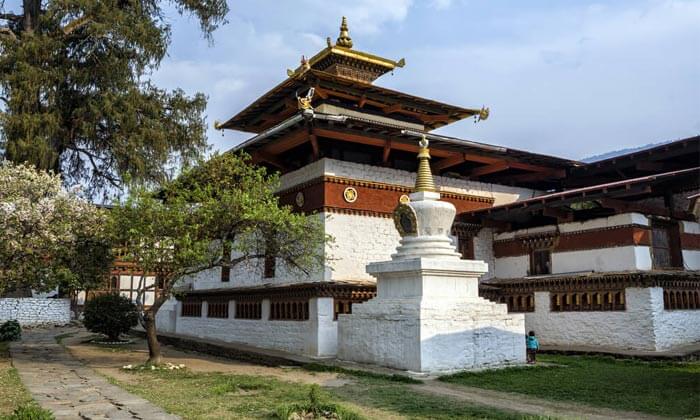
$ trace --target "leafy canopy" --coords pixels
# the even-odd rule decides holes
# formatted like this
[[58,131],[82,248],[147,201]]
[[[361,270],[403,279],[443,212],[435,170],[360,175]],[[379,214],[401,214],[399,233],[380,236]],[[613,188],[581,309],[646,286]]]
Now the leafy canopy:
[[24,0],[21,12],[4,10],[4,1],[0,1],[0,139],[0,153],[13,162],[27,162],[41,169],[51,169],[62,174],[67,184],[84,184],[89,195],[100,192],[104,195],[131,182],[158,183],[169,177],[178,166],[190,164],[206,150],[204,111],[207,99],[200,93],[190,96],[178,89],[170,92],[156,87],[149,79],[150,73],[157,68],[165,55],[170,41],[171,28],[166,18],[165,4],[198,19],[204,35],[210,39],[212,32],[224,21],[228,9],[225,0],[174,0],[167,3],[153,0]]
[[280,206],[274,193],[280,184],[277,174],[268,174],[265,168],[253,166],[246,155],[228,153],[213,156],[209,161],[187,172],[158,192],[145,189],[134,189],[129,197],[110,212],[114,241],[124,246],[124,260],[134,262],[145,272],[155,273],[164,289],[160,300],[167,300],[178,281],[201,271],[218,266],[233,266],[247,262],[253,263],[272,256],[285,268],[303,275],[322,268],[324,244],[332,239],[325,235],[321,221],[318,217],[295,213],[287,206]]

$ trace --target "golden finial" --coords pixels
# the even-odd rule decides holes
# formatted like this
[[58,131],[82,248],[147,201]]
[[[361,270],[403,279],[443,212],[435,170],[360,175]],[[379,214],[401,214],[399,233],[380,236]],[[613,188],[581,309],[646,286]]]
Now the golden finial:
[[435,192],[436,189],[431,171],[429,161],[431,159],[428,147],[429,142],[424,134],[419,143],[420,148],[417,157],[419,161],[415,187],[415,192]]
[[352,48],[353,44],[352,40],[349,35],[348,29],[347,20],[345,16],[343,16],[340,28],[340,33],[338,39],[337,37],[336,46],[348,48]]

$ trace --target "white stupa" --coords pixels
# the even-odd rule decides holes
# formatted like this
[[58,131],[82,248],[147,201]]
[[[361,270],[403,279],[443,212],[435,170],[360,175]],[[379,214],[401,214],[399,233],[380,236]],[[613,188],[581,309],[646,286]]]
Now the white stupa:
[[419,164],[415,192],[411,194],[409,203],[399,205],[394,212],[395,224],[402,238],[396,252],[389,261],[368,264],[366,271],[377,279],[377,296],[371,300],[353,307],[353,314],[339,315],[338,326],[338,359],[422,373],[441,373],[525,363],[525,331],[523,314],[508,314],[506,305],[493,303],[478,296],[478,278],[488,271],[485,261],[461,259],[449,235],[457,209],[449,202],[441,201],[430,172],[428,142],[423,138],[418,156]]

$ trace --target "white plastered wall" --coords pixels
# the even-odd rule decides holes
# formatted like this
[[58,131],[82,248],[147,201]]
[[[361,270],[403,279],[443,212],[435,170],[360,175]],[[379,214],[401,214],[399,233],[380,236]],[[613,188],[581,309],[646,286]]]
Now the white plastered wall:
[[[652,266],[650,247],[646,246],[631,246],[626,246],[559,252],[552,253],[552,274],[558,274],[585,271],[605,272],[635,270],[650,270]],[[617,226],[633,225],[649,226],[649,221],[647,217],[638,213],[627,213],[608,217],[578,222],[559,224],[559,234],[598,229],[611,228]],[[499,278],[515,278],[528,276],[529,266],[529,255],[520,255],[495,258],[495,276]],[[551,232],[556,229],[556,225],[548,225],[539,227],[508,232],[494,235],[494,240],[507,240],[536,233]]]
[[[683,265],[686,270],[700,270],[700,250],[683,249],[682,251]],[[684,233],[695,234],[700,234],[700,223],[695,222],[683,221],[682,224],[682,228]]]
[[622,311],[592,311],[550,312],[550,292],[535,292],[535,312],[525,313],[525,324],[527,332],[534,329],[542,345],[581,347],[600,347],[600,350],[632,350],[661,351],[700,342],[700,310],[664,310],[663,289],[659,287],[651,288],[626,288],[625,293],[626,310]]

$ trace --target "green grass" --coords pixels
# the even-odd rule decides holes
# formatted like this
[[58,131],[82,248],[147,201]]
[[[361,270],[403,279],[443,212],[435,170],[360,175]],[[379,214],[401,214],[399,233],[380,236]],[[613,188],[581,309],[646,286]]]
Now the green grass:
[[17,371],[10,365],[9,348],[9,343],[5,342],[0,342],[0,419],[10,415],[15,410],[22,406],[31,402],[32,398],[21,382]]
[[542,355],[537,360],[557,365],[516,368],[472,373],[463,373],[439,378],[443,381],[469,386],[527,394],[547,399],[570,401],[623,410],[632,410],[667,416],[690,417],[700,416],[700,362],[677,363],[673,362],[650,362],[616,359],[609,357]]
[[[146,371],[129,373],[138,379],[129,383],[112,379],[110,381],[185,419],[227,419],[250,418],[273,418],[290,407],[302,407],[308,403],[311,385],[287,382],[268,377],[214,373],[197,373],[186,371]],[[327,388],[319,392],[319,402],[325,407],[333,407],[346,418],[379,418],[385,416],[376,414],[384,409],[413,419],[466,419],[479,418],[502,419],[522,419],[522,416],[507,414],[494,410],[476,407],[441,397],[415,392],[406,384],[389,379],[382,379],[365,376],[352,376],[353,383],[337,388]]]
[[361,377],[377,379],[382,379],[394,382],[398,382],[412,384],[421,384],[422,381],[403,375],[393,374],[391,375],[371,372],[362,370],[341,368],[341,367],[311,363],[303,366],[304,369],[313,372],[330,372],[348,375],[355,377]]

